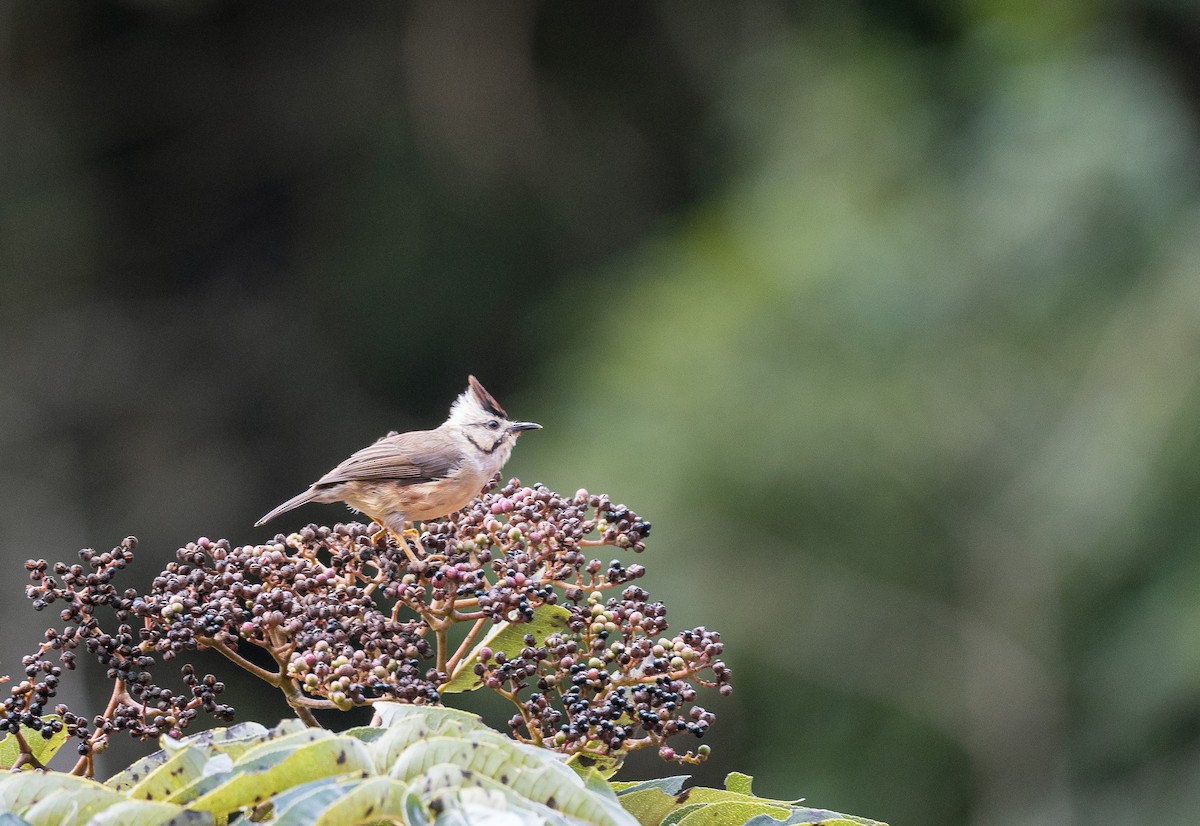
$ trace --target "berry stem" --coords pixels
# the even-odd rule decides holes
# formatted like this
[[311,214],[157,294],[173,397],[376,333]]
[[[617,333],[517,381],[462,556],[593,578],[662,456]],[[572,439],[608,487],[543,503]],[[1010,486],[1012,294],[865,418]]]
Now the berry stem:
[[[488,617],[480,615],[471,628],[455,653],[446,663],[446,673],[451,673],[465,655],[479,633],[488,624]],[[465,616],[456,614],[454,619],[458,620],[465,619]]]
[[541,745],[543,740],[541,730],[516,692],[497,687],[496,692],[501,696],[510,701],[517,709],[522,719],[524,727],[529,736],[528,738],[519,738],[535,745]]
[[273,685],[279,686],[281,681],[286,678],[279,672],[271,672],[256,665],[243,657],[227,644],[217,639],[197,636],[197,641],[200,646],[212,648],[243,669],[262,680]]
[[90,778],[94,776],[94,757],[96,753],[103,751],[107,744],[108,736],[104,723],[112,720],[116,710],[127,696],[125,681],[118,677],[114,682],[114,686],[107,705],[103,713],[95,719],[96,726],[95,730],[85,743],[87,750],[80,758],[72,769],[71,774]]
[[286,676],[287,661],[283,655],[274,649],[269,649],[280,670],[273,680],[268,680],[276,685],[282,692],[290,707],[295,711],[297,718],[304,722],[306,726],[313,728],[321,727],[312,712],[310,702],[303,694],[295,680]]
[[446,621],[442,621],[435,625],[431,624],[435,633],[436,649],[436,668],[438,672],[444,673],[448,673],[447,668],[446,652],[448,647],[448,635],[450,622]]
[[45,769],[44,765],[32,755],[32,750],[23,735],[19,728],[12,732],[19,746],[19,753],[11,768],[12,771],[16,771],[27,765],[31,766],[35,769]]

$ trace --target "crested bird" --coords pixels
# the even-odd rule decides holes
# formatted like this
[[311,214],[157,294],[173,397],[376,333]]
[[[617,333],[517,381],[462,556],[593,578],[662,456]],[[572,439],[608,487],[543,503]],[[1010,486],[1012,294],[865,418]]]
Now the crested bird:
[[538,423],[509,420],[507,413],[473,375],[468,377],[468,388],[453,402],[447,420],[436,429],[390,434],[357,451],[315,482],[305,491],[274,508],[255,523],[257,527],[307,502],[343,502],[378,523],[382,530],[373,537],[374,542],[389,531],[411,557],[403,537],[406,521],[427,521],[450,514],[466,506],[505,465],[521,432],[542,428]]

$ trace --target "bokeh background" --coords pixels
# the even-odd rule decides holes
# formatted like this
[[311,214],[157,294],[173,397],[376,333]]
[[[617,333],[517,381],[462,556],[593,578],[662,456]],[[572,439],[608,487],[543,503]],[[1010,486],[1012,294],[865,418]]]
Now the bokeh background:
[[[547,426],[523,439],[507,471],[564,490],[606,491],[653,521],[645,585],[667,603],[674,628],[705,624],[724,632],[736,693],[707,704],[718,714],[704,783],[735,769],[755,774],[757,792],[921,826],[1119,823],[1193,824],[1200,819],[1200,8],[1184,0],[816,0],[804,3],[282,3],[175,0],[0,2],[0,566],[0,672],[14,672],[46,622],[23,601],[21,561],[141,537],[141,564],[126,580],[142,587],[179,545],[202,535],[261,542],[282,525],[251,529],[257,516],[384,431],[436,425],[471,371],[516,415]],[[278,717],[285,709],[255,696],[234,702],[251,716]],[[345,519],[335,506],[313,506],[295,521]],[[67,697],[97,703],[102,673]],[[651,756],[628,774],[668,772]]]

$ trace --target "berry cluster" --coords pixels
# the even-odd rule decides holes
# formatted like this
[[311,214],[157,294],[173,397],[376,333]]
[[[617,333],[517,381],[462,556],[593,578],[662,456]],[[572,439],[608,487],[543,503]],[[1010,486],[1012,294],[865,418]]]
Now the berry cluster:
[[[724,649],[717,633],[700,627],[654,641],[654,636],[666,630],[665,606],[650,602],[644,589],[629,586],[619,598],[605,601],[598,590],[584,598],[579,588],[568,593],[571,605],[567,633],[553,633],[541,641],[526,634],[525,647],[514,657],[484,649],[473,671],[485,685],[518,701],[518,712],[509,723],[514,736],[570,753],[602,758],[657,744],[662,757],[690,763],[707,755],[707,749],[679,755],[663,741],[685,731],[702,738],[715,716],[694,703],[697,691],[689,679],[729,694],[731,672],[718,658]],[[527,696],[523,694],[533,684],[537,690]]]
[[[467,582],[457,588],[459,592],[471,591],[478,600],[478,606],[492,621],[527,622],[538,605],[557,603],[556,585],[590,589],[620,585],[645,575],[644,567],[635,563],[627,566],[615,559],[605,568],[599,560],[586,557],[587,547],[610,546],[643,552],[651,525],[622,505],[614,505],[607,496],[593,495],[582,489],[569,499],[540,486],[523,488],[515,479],[498,492],[487,494],[463,512],[463,517],[432,536],[433,549],[460,561],[453,573],[477,571],[476,582]],[[488,561],[496,581],[472,590],[479,582]]]
[[[19,734],[23,725],[48,738],[65,727],[70,735],[80,739],[81,765],[90,766],[91,753],[117,731],[127,731],[138,738],[155,737],[164,732],[179,736],[200,708],[221,719],[232,719],[233,708],[215,701],[224,686],[210,674],[197,679],[189,664],[183,673],[191,695],[181,695],[156,684],[151,669],[156,664],[154,635],[143,628],[135,633],[131,623],[140,615],[141,599],[132,589],[119,593],[112,583],[113,576],[131,562],[137,540],[130,536],[110,552],[82,549],[79,564],[56,563],[52,568],[42,559],[25,563],[31,582],[25,591],[37,611],[60,603],[61,628],[48,628],[36,653],[23,658],[26,679],[13,686],[3,705],[0,729]],[[89,730],[88,722],[60,704],[54,708],[59,719],[39,719],[56,693],[63,668],[74,670],[76,651],[80,646],[106,668],[106,676],[115,684],[107,710],[93,719],[94,732]],[[104,606],[111,610],[117,623],[115,634],[102,630],[96,609]],[[57,651],[58,666],[49,659],[50,651]]]
[[[294,706],[347,709],[381,696],[411,702],[437,702],[436,683],[427,674],[432,651],[420,620],[399,621],[392,610],[375,599],[380,585],[400,576],[406,556],[374,545],[366,525],[352,524],[332,528],[312,526],[264,545],[231,547],[227,541],[202,538],[179,551],[177,557],[153,583],[153,592],[135,602],[135,612],[144,619],[147,634],[165,659],[182,650],[211,646],[244,667],[251,666],[238,648],[248,644],[268,650],[282,670],[262,676],[285,691]],[[325,702],[307,702],[294,683],[309,697],[323,698]]]
[[[200,539],[180,549],[145,594],[117,590],[110,580],[131,561],[136,542],[131,536],[110,552],[81,551],[81,565],[30,561],[28,594],[37,610],[61,603],[61,627],[48,629],[37,653],[25,658],[26,676],[4,702],[0,729],[20,734],[23,726],[47,737],[64,728],[81,742],[80,772],[91,772],[91,757],[118,730],[143,738],[168,733],[177,738],[201,710],[219,719],[231,719],[234,709],[217,701],[224,687],[216,677],[182,665],[183,694],[157,684],[153,667],[197,649],[209,648],[278,689],[303,721],[317,726],[313,709],[346,709],[384,699],[415,703],[439,703],[439,688],[464,673],[515,703],[514,736],[580,756],[617,758],[635,748],[656,746],[664,758],[694,762],[705,750],[677,755],[664,741],[685,731],[701,737],[714,718],[695,703],[697,683],[729,692],[729,671],[719,659],[722,649],[718,635],[701,627],[666,638],[665,608],[631,583],[645,574],[644,566],[614,560],[605,565],[588,552],[604,546],[641,552],[651,526],[626,507],[582,490],[570,497],[514,480],[500,488],[494,483],[461,512],[395,537],[358,523],[308,527],[261,545],[233,546],[225,540]],[[114,687],[107,709],[89,722],[58,705],[56,718],[40,719],[55,693],[63,668],[72,669],[79,646],[103,664]],[[566,615],[566,627],[541,639],[526,633],[523,647],[494,651],[476,642],[488,630],[529,622],[546,610]],[[102,606],[113,616],[115,632],[102,629],[96,612]],[[246,646],[266,652],[275,668],[262,667]],[[621,597],[604,600],[602,591],[621,588]]]

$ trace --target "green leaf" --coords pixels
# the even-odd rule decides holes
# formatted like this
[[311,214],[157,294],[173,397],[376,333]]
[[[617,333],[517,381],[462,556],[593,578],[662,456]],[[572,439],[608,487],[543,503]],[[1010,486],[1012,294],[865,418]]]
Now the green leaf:
[[702,808],[703,804],[689,804],[681,807],[673,811],[661,820],[661,826],[676,826],[688,815],[693,812]]
[[246,754],[228,771],[220,771],[182,790],[171,798],[171,802],[185,803],[189,808],[210,811],[218,816],[247,807],[261,804],[275,794],[307,781],[323,777],[356,773],[366,775],[374,770],[367,747],[356,739],[331,737],[296,747],[286,748],[255,755]]
[[373,743],[385,733],[386,729],[379,726],[368,725],[364,726],[355,726],[340,732],[342,736],[349,736],[358,739],[364,743],[369,745]]
[[377,772],[387,774],[395,762],[404,751],[417,742],[441,735],[461,735],[474,730],[489,730],[477,716],[462,712],[452,715],[434,713],[439,709],[429,707],[428,714],[388,714],[389,726],[385,729],[377,729],[381,733],[368,742]]
[[787,819],[781,820],[765,815],[760,815],[746,821],[744,826],[888,826],[882,822],[827,810],[802,807],[794,807]]
[[624,762],[624,755],[609,755],[599,756],[592,754],[577,753],[570,756],[566,761],[569,766],[582,776],[586,778],[590,773],[595,772],[607,779],[619,771]]
[[270,802],[273,812],[270,818],[264,822],[277,823],[290,808],[302,803],[312,806],[321,806],[341,795],[352,785],[362,781],[362,776],[330,776],[320,778],[296,785],[275,795]]
[[417,719],[425,721],[432,727],[439,725],[443,720],[452,719],[459,721],[465,726],[486,727],[478,715],[446,706],[431,706],[415,705],[390,701],[382,701],[374,704],[374,709],[382,727],[390,727],[400,724],[402,720]]
[[209,759],[204,750],[194,746],[189,746],[173,752],[167,760],[151,770],[139,781],[132,786],[122,790],[130,799],[150,801],[163,801],[201,776]]
[[549,635],[566,629],[571,612],[560,606],[547,604],[534,608],[534,617],[530,622],[514,623],[502,622],[496,624],[476,647],[457,666],[446,683],[438,688],[441,694],[448,694],[475,690],[483,685],[473,671],[475,664],[479,662],[478,652],[486,647],[495,652],[502,651],[511,658],[516,657],[525,646],[524,636],[531,633],[539,641],[546,639]]
[[749,796],[752,795],[751,787],[753,778],[749,775],[735,771],[728,774],[725,780],[725,788],[730,791]]
[[94,814],[87,822],[87,826],[211,826],[215,820],[209,812],[190,811],[169,803],[135,800],[125,800],[114,804]]
[[[539,766],[544,762],[543,758],[520,749],[519,744],[489,730],[478,730],[459,736],[446,736],[432,737],[413,744],[401,753],[388,772],[392,776],[406,781],[436,765],[447,763],[509,783],[516,770],[523,767]],[[557,763],[561,768],[582,784],[581,780],[561,763]],[[545,750],[548,759],[554,754]]]
[[675,796],[663,793],[660,789],[649,788],[638,791],[620,794],[619,799],[623,807],[644,826],[656,826],[664,821],[667,815],[678,807]]
[[[44,766],[65,742],[68,735],[65,727],[56,732],[49,738],[44,738],[41,733],[21,724],[20,733],[30,750],[31,756]],[[20,753],[20,747],[15,734],[9,733],[0,742],[0,770],[10,769],[16,762]],[[56,715],[45,715],[40,718],[46,721],[62,720]],[[27,764],[22,769],[30,769],[35,768]]]
[[749,819],[759,815],[766,815],[774,817],[787,817],[790,812],[786,809],[762,803],[738,801],[725,801],[697,807],[678,822],[679,826],[743,826]]
[[9,810],[20,814],[39,801],[49,796],[63,794],[82,789],[100,785],[91,780],[67,774],[55,772],[19,772],[0,775],[0,810]]
[[244,751],[235,761],[240,764],[254,761],[276,752],[289,752],[315,742],[332,739],[339,736],[327,729],[306,727],[300,730],[265,739]]
[[409,791],[406,784],[389,777],[377,776],[362,780],[344,795],[330,803],[312,820],[296,819],[297,826],[306,826],[311,823],[315,826],[338,826],[402,820],[405,816],[408,805]]
[[61,826],[66,823],[84,823],[94,814],[125,800],[124,796],[98,783],[90,782],[86,785],[77,785],[72,788],[67,788],[45,796],[21,813],[24,818],[33,826]]
[[145,779],[151,773],[169,761],[173,753],[163,749],[161,749],[136,761],[126,768],[105,781],[105,785],[117,791],[126,791]]
[[200,748],[210,755],[214,753],[227,754],[235,760],[247,749],[264,740],[279,736],[276,732],[292,732],[299,721],[287,720],[272,730],[258,723],[248,722],[225,728],[215,728],[177,740],[166,736],[159,738],[163,748],[135,762],[106,781],[105,785],[118,791],[125,791],[142,781],[149,774],[170,760],[172,755],[190,746]]
[[[425,805],[443,812],[454,811],[460,822],[469,823],[489,810],[503,810],[523,815],[522,822],[563,823],[581,826],[632,826],[636,823],[619,805],[611,793],[607,796],[592,793],[572,771],[556,776],[545,773],[546,768],[519,770],[508,783],[473,771],[467,771],[454,764],[446,763],[432,766],[409,784]],[[436,823],[443,822],[440,814]]]
[[416,794],[410,791],[405,800],[405,819],[409,826],[427,826],[428,822],[425,808]]
[[408,787],[401,782],[390,778],[376,776],[367,778],[357,777],[324,778],[306,784],[281,795],[274,800],[276,815],[267,822],[273,826],[309,826],[313,824],[351,824],[387,821],[403,821],[409,794]]
[[875,821],[841,814],[827,810],[796,806],[796,802],[760,798],[751,794],[752,776],[732,771],[727,777],[725,789],[698,787],[681,790],[685,777],[679,776],[633,783],[621,782],[612,784],[618,791],[618,801],[645,826],[724,826],[729,823],[738,826],[782,826],[786,824],[819,824],[823,826],[886,826]]
[[[390,769],[391,776],[407,781],[424,802],[445,797],[444,804],[453,801],[467,805],[457,793],[464,787],[477,786],[504,796],[513,811],[529,806],[541,807],[582,823],[595,824],[631,824],[635,822],[624,810],[606,783],[591,787],[554,752],[514,741],[490,729],[482,728],[457,735],[432,737],[415,743],[401,753]],[[471,806],[481,805],[479,796],[469,797]]]
[[631,824],[635,821],[622,807],[610,790],[607,797],[588,789],[577,774],[561,764],[548,763],[537,767],[527,767],[519,770],[510,785],[512,792],[579,820],[594,824]]
[[694,787],[684,791],[679,797],[686,798],[687,802],[711,804],[718,803],[745,803],[766,804],[788,810],[792,808],[797,801],[788,801],[756,797],[752,795],[726,789],[716,789],[704,787]]
[[610,782],[611,786],[619,796],[653,788],[658,789],[669,795],[677,795],[685,782],[690,778],[684,775],[641,781],[624,781]]
[[432,730],[414,721],[409,725],[389,729],[369,746],[376,771],[382,774],[389,774],[400,756],[417,743],[440,735],[454,732],[452,726],[448,730]]
[[609,799],[613,803],[619,804],[616,794],[603,773],[597,770],[593,770],[586,773],[580,774],[586,788],[594,793]]

